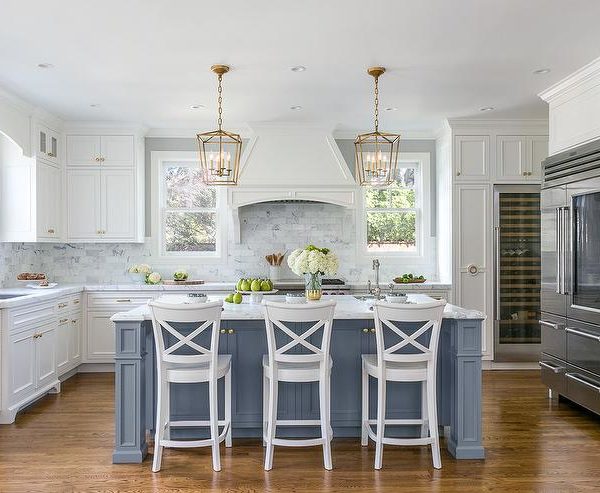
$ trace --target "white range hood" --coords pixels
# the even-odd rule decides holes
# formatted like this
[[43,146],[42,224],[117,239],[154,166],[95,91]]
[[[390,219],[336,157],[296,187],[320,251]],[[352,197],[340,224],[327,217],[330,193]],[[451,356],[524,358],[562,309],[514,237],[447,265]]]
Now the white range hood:
[[329,129],[321,127],[292,125],[269,125],[252,125],[253,134],[242,156],[238,186],[229,188],[229,203],[233,210],[234,231],[239,242],[239,226],[238,211],[239,207],[266,202],[294,201],[309,201],[333,204],[345,207],[354,207],[358,187]]

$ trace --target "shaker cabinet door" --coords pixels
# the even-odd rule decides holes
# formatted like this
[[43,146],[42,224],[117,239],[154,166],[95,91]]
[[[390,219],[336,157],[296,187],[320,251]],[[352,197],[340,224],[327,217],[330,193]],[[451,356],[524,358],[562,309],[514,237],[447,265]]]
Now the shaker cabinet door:
[[528,176],[529,165],[528,138],[524,136],[503,136],[497,136],[496,149],[496,177],[504,179],[522,180]]
[[37,235],[39,238],[50,239],[60,238],[61,232],[61,183],[61,169],[38,161],[37,166],[36,186],[37,184],[37,202],[36,206],[37,210]]
[[36,340],[36,387],[39,388],[52,384],[56,379],[56,326],[52,324],[38,330],[39,337]]
[[102,166],[134,166],[135,154],[134,137],[131,135],[113,135],[111,136],[102,136],[100,142],[100,153],[102,160],[101,162]]
[[102,195],[101,200],[103,230],[102,239],[134,239],[135,235],[135,179],[133,170],[103,170],[101,176],[101,191]]
[[490,137],[487,135],[470,135],[468,136],[455,136],[455,157],[454,161],[455,165],[454,174],[455,181],[480,181],[489,178],[489,160]]
[[68,166],[80,166],[99,165],[101,155],[100,140],[100,136],[72,135],[68,135],[66,139],[66,144],[67,150],[66,161]]
[[81,170],[69,169],[67,173],[67,217],[68,235],[69,239],[98,239],[102,237],[101,226],[100,193],[100,170]]

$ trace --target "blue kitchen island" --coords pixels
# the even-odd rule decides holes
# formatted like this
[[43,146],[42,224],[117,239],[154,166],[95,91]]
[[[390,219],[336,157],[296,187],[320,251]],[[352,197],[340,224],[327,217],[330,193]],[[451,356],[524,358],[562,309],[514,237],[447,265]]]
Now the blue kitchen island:
[[[481,424],[481,343],[484,314],[447,304],[440,337],[438,371],[438,409],[439,425],[443,426],[447,449],[456,459],[480,459],[484,457]],[[148,451],[147,436],[153,436],[155,416],[156,370],[154,359],[154,345],[149,307],[143,306],[114,316],[116,343],[115,370],[116,387],[115,410],[116,436],[113,463],[138,463],[143,461]],[[247,437],[262,438],[262,357],[267,351],[263,308],[245,299],[242,305],[224,304],[219,345],[219,353],[232,354],[232,425],[234,438]],[[351,296],[333,296],[337,303],[332,334],[331,353],[334,362],[331,385],[331,419],[335,437],[360,437],[361,403],[361,354],[376,353],[373,313],[367,304]],[[318,391],[316,385],[280,383],[278,419],[319,419]],[[171,416],[175,419],[208,419],[207,384],[173,384]],[[418,418],[420,414],[420,383],[387,383],[387,418]],[[308,427],[279,427],[277,436],[315,436],[321,431]],[[419,436],[417,427],[386,427],[386,435]],[[425,294],[409,295],[409,301],[417,303],[431,301]],[[206,435],[207,429],[176,430],[196,436]],[[376,387],[372,381],[371,415],[375,416],[375,399]],[[284,300],[279,296],[269,296],[273,300]]]

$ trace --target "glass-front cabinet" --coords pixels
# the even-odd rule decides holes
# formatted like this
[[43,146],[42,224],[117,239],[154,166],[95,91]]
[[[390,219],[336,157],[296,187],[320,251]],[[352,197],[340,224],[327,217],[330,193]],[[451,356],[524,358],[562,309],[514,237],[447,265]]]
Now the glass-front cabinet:
[[495,231],[496,235],[495,254],[495,276],[496,280],[495,293],[495,361],[535,361],[539,354],[541,341],[539,323],[540,313],[541,261],[541,225],[540,190],[527,186],[498,186],[495,190]]

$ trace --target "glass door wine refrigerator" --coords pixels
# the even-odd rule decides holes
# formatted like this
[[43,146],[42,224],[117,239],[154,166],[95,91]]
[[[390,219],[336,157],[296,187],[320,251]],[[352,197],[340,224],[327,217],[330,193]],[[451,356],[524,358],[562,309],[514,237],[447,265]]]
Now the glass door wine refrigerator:
[[539,324],[540,314],[541,250],[541,233],[540,188],[524,185],[495,187],[494,204],[495,226],[495,283],[494,360],[501,362],[519,362],[538,361],[541,345],[541,337]]

